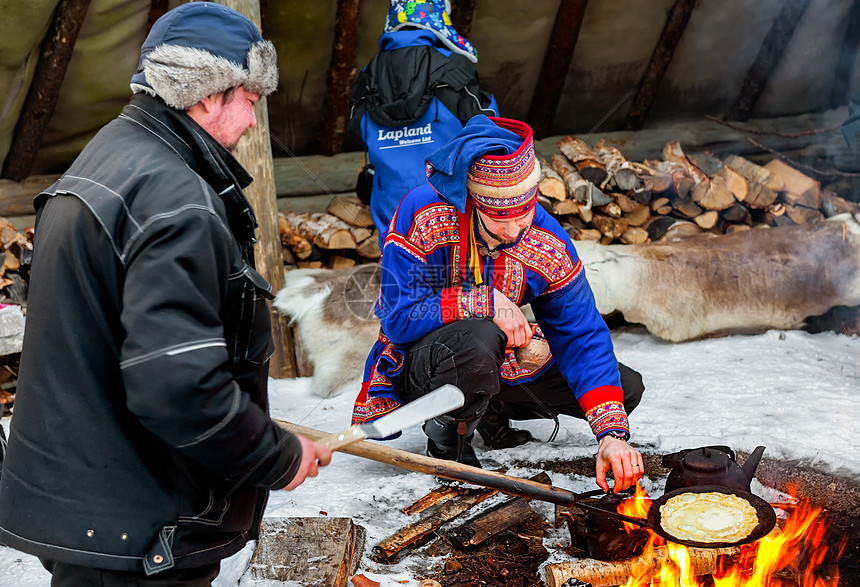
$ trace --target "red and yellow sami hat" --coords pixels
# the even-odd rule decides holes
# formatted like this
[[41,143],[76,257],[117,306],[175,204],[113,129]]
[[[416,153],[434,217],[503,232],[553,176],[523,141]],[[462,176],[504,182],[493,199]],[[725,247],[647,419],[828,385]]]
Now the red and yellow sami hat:
[[488,216],[497,219],[503,219],[517,217],[529,212],[536,204],[540,174],[540,167],[536,160],[533,143],[533,133],[531,127],[524,122],[504,118],[488,117],[493,123],[522,137],[523,141],[519,148],[511,154],[497,155],[484,155],[473,160],[468,170],[466,186],[467,193],[475,208]]

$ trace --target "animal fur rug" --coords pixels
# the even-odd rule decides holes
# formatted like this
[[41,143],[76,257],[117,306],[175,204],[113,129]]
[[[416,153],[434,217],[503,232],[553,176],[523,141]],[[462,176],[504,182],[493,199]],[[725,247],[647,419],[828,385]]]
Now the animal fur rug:
[[[845,213],[816,224],[752,230],[717,237],[704,235],[673,242],[662,242],[637,245],[601,245],[588,241],[575,242],[600,313],[606,315],[619,311],[627,322],[643,324],[653,335],[674,343],[703,337],[801,328],[808,317],[818,316],[837,306],[860,306],[860,218]],[[377,337],[379,322],[372,312],[379,285],[379,264],[368,264],[345,270],[299,269],[287,272],[284,288],[278,293],[273,305],[296,324],[301,346],[314,370],[312,389],[322,397],[338,394],[362,375],[365,357]]]

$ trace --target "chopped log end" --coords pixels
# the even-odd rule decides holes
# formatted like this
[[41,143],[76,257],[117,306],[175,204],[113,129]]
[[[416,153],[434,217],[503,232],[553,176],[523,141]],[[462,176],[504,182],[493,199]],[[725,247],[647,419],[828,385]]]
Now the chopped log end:
[[641,244],[649,241],[648,231],[638,226],[632,226],[623,233],[620,238],[621,241],[626,244]]
[[330,214],[352,226],[357,227],[373,227],[374,223],[372,215],[369,207],[360,201],[358,197],[351,197],[337,196],[332,198],[331,202],[327,208],[327,213]]

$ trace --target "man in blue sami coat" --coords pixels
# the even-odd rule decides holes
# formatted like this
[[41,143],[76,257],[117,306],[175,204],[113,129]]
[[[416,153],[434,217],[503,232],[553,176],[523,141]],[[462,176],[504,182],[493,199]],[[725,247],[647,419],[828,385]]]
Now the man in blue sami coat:
[[[540,170],[535,158],[531,128],[519,121],[476,115],[446,146],[427,157],[428,184],[411,191],[398,206],[383,247],[381,292],[376,312],[381,319],[381,333],[366,362],[365,380],[354,409],[354,423],[371,420],[446,383],[457,385],[467,397],[463,408],[425,422],[428,455],[480,467],[471,442],[476,429],[490,446],[500,434],[516,437],[508,446],[531,440],[529,433],[508,428],[507,418],[524,419],[567,415],[587,420],[598,441],[596,472],[598,486],[608,491],[606,472],[612,469],[616,492],[632,485],[643,475],[642,455],[628,444],[630,435],[627,414],[639,403],[644,388],[639,374],[617,363],[608,330],[597,309],[576,250],[562,226],[536,203]],[[519,364],[515,350],[545,339],[549,350],[538,364]],[[488,423],[483,420],[491,400],[503,406],[503,413]],[[531,325],[519,307],[530,303],[537,323]]]

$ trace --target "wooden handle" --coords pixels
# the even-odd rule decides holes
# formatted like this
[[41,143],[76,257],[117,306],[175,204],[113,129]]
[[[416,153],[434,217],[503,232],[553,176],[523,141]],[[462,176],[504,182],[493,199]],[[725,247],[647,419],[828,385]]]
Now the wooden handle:
[[[578,495],[570,491],[519,478],[458,463],[453,461],[438,459],[392,448],[366,441],[358,441],[336,449],[342,452],[413,471],[495,489],[508,494],[539,500],[566,506],[574,505]],[[280,420],[274,421],[291,433],[300,435],[316,442],[331,436],[330,434]]]
[[365,436],[359,426],[352,426],[339,433],[324,436],[315,442],[334,451],[340,450],[350,445],[365,439]]

